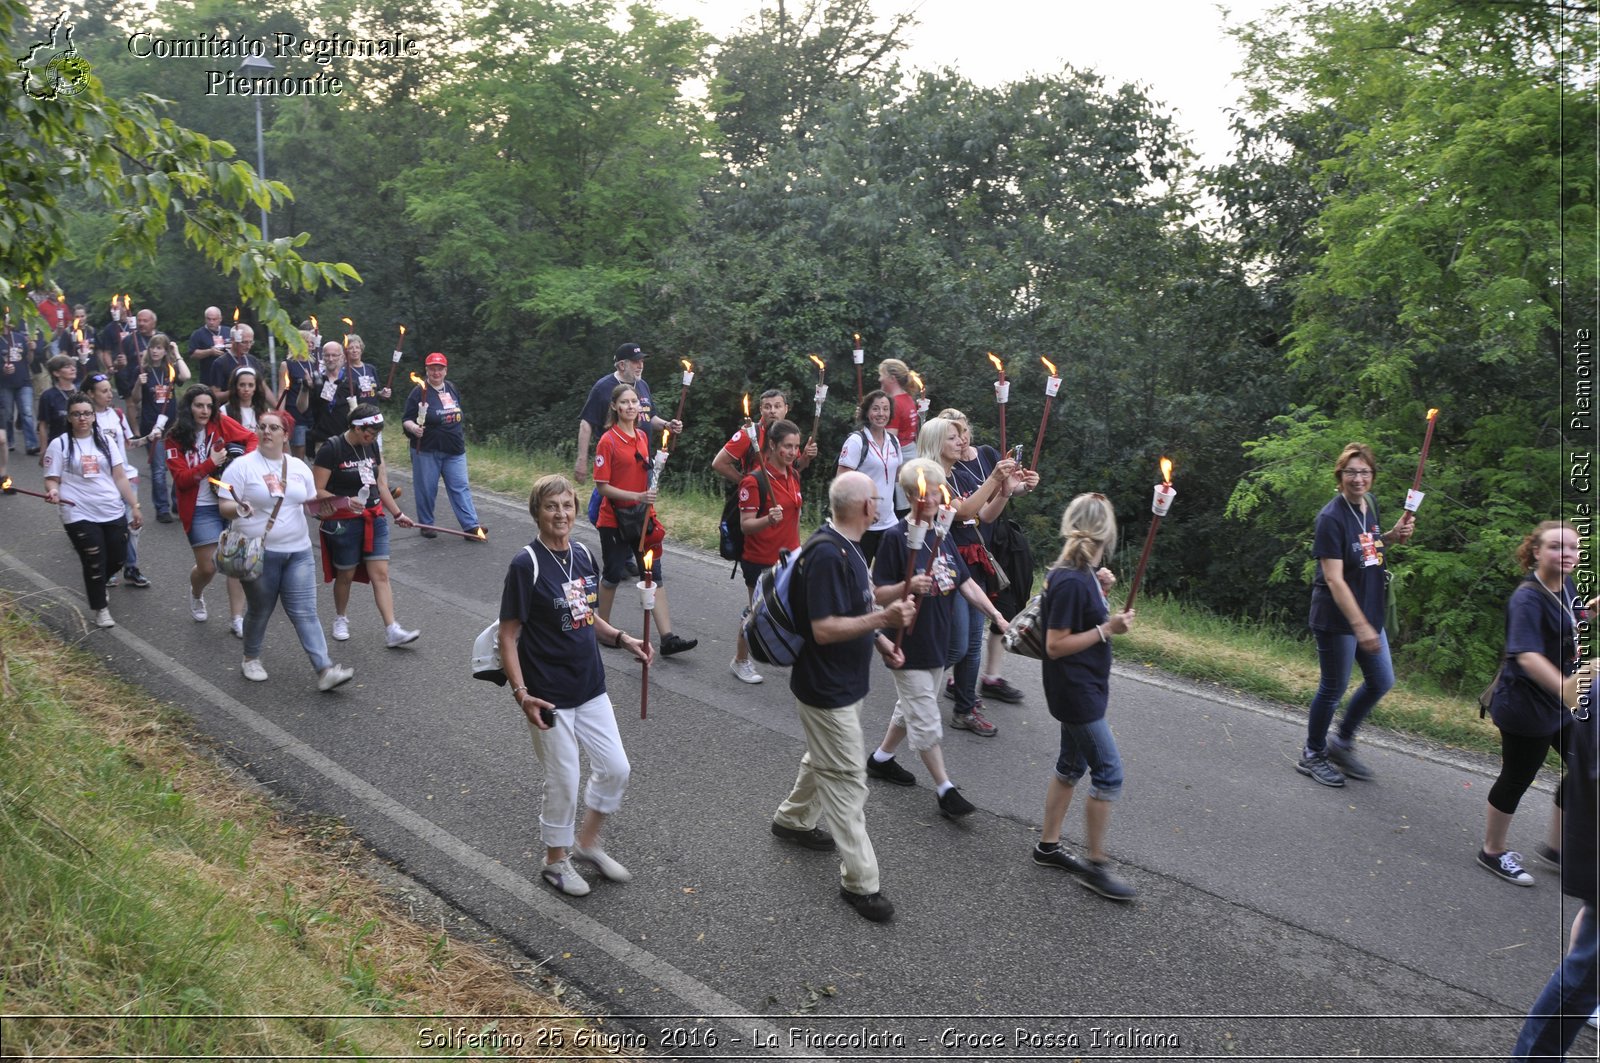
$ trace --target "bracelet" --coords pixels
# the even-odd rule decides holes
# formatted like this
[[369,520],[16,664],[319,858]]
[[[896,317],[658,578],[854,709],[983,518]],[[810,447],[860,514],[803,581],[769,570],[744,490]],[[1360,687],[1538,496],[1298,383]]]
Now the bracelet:
[[521,701],[520,700],[519,694],[527,692],[528,688],[524,685],[513,686],[512,691],[514,699]]
[[1104,628],[1103,624],[1097,624],[1096,629],[1102,643],[1109,643],[1109,637]]
[[621,648],[623,647],[625,635],[621,629],[617,629],[616,638],[612,648]]

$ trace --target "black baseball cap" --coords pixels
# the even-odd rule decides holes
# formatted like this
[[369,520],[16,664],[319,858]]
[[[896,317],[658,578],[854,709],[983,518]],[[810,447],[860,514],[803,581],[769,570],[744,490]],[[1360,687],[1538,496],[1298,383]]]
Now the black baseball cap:
[[638,343],[623,343],[617,350],[613,361],[634,360],[642,360],[649,356]]

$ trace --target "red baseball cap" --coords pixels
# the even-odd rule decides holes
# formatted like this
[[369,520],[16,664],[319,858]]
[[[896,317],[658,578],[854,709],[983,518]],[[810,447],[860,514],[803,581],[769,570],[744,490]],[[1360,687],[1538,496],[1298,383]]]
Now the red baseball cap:
[[444,366],[448,366],[448,361],[445,355],[439,352],[433,352],[428,355],[425,360],[425,366],[431,366],[435,365]]

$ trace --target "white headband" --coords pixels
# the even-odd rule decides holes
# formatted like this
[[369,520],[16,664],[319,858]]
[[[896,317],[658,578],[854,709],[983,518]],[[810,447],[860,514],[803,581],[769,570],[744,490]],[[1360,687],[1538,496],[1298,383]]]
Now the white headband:
[[357,427],[381,426],[385,421],[380,411],[368,417],[354,419],[350,422],[352,426]]

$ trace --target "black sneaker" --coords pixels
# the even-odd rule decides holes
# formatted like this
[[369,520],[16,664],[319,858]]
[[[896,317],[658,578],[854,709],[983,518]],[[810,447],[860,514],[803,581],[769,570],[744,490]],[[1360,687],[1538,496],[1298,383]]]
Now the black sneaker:
[[836,847],[834,839],[828,831],[820,827],[814,827],[808,830],[792,828],[774,821],[771,825],[771,831],[774,836],[797,844],[805,848],[820,851],[833,851]]
[[1330,763],[1327,755],[1303,755],[1295,765],[1298,772],[1325,786],[1338,788],[1345,786],[1345,776]]
[[1347,742],[1336,737],[1330,737],[1327,746],[1327,759],[1348,778],[1363,781],[1373,779],[1373,771],[1355,755],[1353,742]]
[[866,764],[866,771],[869,776],[902,786],[913,786],[917,782],[914,774],[897,763],[894,757],[882,762],[876,760],[869,753]]
[[1534,878],[1521,866],[1521,854],[1508,851],[1493,856],[1481,850],[1477,856],[1478,864],[1503,880],[1521,886],[1530,887],[1535,884]]
[[172,523],[174,518],[170,512],[159,512],[156,518],[159,523],[166,524]]
[[983,699],[1015,704],[1023,701],[1023,693],[1003,678],[991,681],[987,679],[980,680],[979,694]]
[[941,815],[951,819],[957,819],[968,815],[975,811],[976,807],[961,794],[959,788],[953,787],[938,797],[938,804]]
[[1557,867],[1561,867],[1561,851],[1547,844],[1540,844],[1536,851],[1538,856],[1547,863]]
[[947,679],[944,692],[946,697],[953,699],[955,698],[955,682],[953,676]]
[[669,657],[695,648],[699,641],[695,639],[684,639],[672,632],[660,638],[660,652],[662,656]]
[[26,456],[36,456],[40,454],[40,448],[36,447],[26,448]]
[[1082,875],[1090,873],[1090,865],[1073,854],[1065,846],[1058,844],[1048,850],[1042,845],[1036,845],[1033,851],[1033,861],[1036,865],[1058,868],[1074,875]]
[[628,577],[636,579],[639,575],[637,563],[630,555],[625,564],[625,572]]
[[854,893],[841,886],[840,895],[861,916],[871,921],[882,922],[888,921],[894,915],[894,906],[881,891],[868,894]]
[[124,569],[124,581],[133,586],[139,588],[146,588],[150,586],[151,582],[148,578],[144,577],[138,568],[134,566],[129,566]]
[[423,538],[430,539],[435,539],[438,537],[438,533],[429,529],[421,529],[419,533]]
[[1129,901],[1137,896],[1137,890],[1130,883],[1111,872],[1106,864],[1088,861],[1086,872],[1077,876],[1077,881],[1092,891],[1106,898],[1119,901]]

